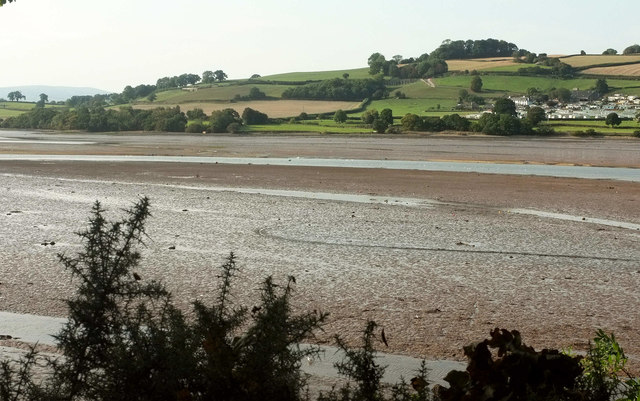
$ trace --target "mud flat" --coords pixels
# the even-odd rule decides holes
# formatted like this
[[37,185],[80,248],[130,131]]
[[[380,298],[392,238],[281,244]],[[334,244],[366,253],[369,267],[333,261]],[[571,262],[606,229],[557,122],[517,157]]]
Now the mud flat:
[[[65,310],[62,300],[70,295],[74,285],[56,261],[56,253],[75,253],[80,246],[73,232],[83,228],[93,201],[99,200],[115,214],[144,194],[152,199],[153,216],[147,228],[150,235],[140,272],[143,277],[163,279],[185,309],[193,299],[211,300],[215,296],[216,267],[230,250],[237,253],[244,272],[236,287],[238,301],[253,302],[261,278],[271,274],[281,281],[290,273],[298,278],[297,306],[330,311],[331,317],[324,343],[335,332],[355,341],[366,319],[374,319],[386,327],[392,352],[435,358],[460,358],[463,345],[486,336],[494,326],[522,330],[527,341],[538,347],[585,347],[595,328],[603,327],[614,331],[632,357],[639,354],[640,231],[590,222],[593,217],[638,224],[637,210],[626,213],[619,209],[585,204],[563,208],[553,207],[553,198],[542,211],[582,212],[573,220],[509,212],[513,198],[490,204],[457,200],[439,195],[439,202],[407,203],[399,195],[368,202],[352,202],[335,195],[335,200],[248,192],[211,184],[195,176],[146,180],[132,171],[134,179],[79,178],[76,174],[44,174],[34,171],[30,174],[3,173],[0,177],[0,260],[0,310],[63,317]],[[607,190],[613,205],[638,194],[638,184],[597,183],[604,186],[625,186],[624,196],[614,196],[615,189]],[[113,175],[109,165],[100,169]],[[77,165],[75,171],[87,171]]]
[[462,359],[462,346],[485,337],[494,326],[522,331],[525,341],[536,347],[569,347],[584,349],[598,327],[613,331],[637,367],[640,354],[640,234],[640,184],[635,182],[401,170],[198,164],[1,161],[0,170],[0,310],[63,317],[65,310],[62,300],[70,295],[74,285],[55,258],[58,252],[73,253],[81,248],[74,232],[83,228],[94,200],[100,200],[113,217],[142,195],[151,197],[153,216],[148,225],[149,238],[139,273],[144,278],[164,279],[179,305],[187,310],[193,299],[210,300],[215,296],[216,268],[230,251],[237,253],[243,272],[236,288],[237,301],[253,303],[262,278],[269,274],[282,281],[291,274],[297,277],[296,307],[325,310],[332,314],[321,342],[330,343],[335,332],[355,342],[366,319],[374,319],[386,329],[390,352],[428,358]]

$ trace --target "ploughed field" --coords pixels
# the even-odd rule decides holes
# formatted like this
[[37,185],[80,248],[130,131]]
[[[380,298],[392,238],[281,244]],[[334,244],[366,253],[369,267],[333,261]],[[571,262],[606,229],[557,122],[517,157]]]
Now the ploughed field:
[[[63,299],[71,295],[74,283],[56,260],[56,253],[74,254],[81,246],[73,232],[84,228],[93,202],[99,199],[113,218],[142,195],[151,197],[153,215],[147,227],[149,236],[139,275],[166,281],[178,304],[186,309],[194,299],[211,300],[215,297],[217,267],[231,250],[238,256],[242,271],[236,283],[234,300],[252,306],[262,278],[272,274],[279,282],[293,274],[298,281],[295,308],[329,311],[331,320],[317,341],[329,343],[334,333],[356,342],[367,318],[376,320],[386,331],[390,352],[430,358],[462,358],[462,346],[485,337],[493,327],[521,330],[525,341],[536,347],[570,347],[583,350],[598,327],[614,332],[637,368],[640,355],[640,230],[640,184],[631,182],[373,169],[197,164],[0,161],[0,310],[61,316],[65,314]],[[562,151],[566,162],[591,158],[578,141],[548,143],[549,153]],[[229,139],[224,151],[247,156],[261,150],[250,147],[271,141],[268,137]],[[281,152],[313,148],[304,144],[305,138],[271,138]],[[383,141],[376,147],[372,138],[370,155],[377,155],[381,146],[394,155],[394,142]],[[528,149],[539,149],[539,141],[524,142],[520,144],[524,159]],[[468,148],[467,159],[488,142],[477,139],[476,147]],[[603,142],[603,150],[620,142]],[[367,154],[367,146],[360,146],[360,156]],[[459,141],[448,142],[452,152]],[[184,136],[185,146],[195,137]],[[405,147],[412,137],[399,140]],[[335,145],[336,155],[345,147]],[[19,146],[26,154],[29,145]]]

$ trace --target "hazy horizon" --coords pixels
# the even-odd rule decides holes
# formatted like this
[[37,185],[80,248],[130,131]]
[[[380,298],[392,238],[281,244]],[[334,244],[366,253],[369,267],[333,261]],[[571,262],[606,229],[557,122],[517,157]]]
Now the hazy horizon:
[[142,0],[135,1],[88,2],[84,0],[18,0],[0,8],[0,23],[6,35],[1,48],[5,57],[0,87],[35,85],[91,87],[120,93],[125,85],[154,84],[160,77],[222,69],[232,79],[297,71],[338,70],[365,67],[369,55],[377,51],[389,58],[397,54],[409,57],[432,52],[445,39],[457,40],[494,38],[508,41],[530,51],[552,54],[575,54],[583,50],[590,54],[599,54],[607,48],[615,48],[620,54],[625,47],[639,42],[635,20],[640,13],[640,3],[630,0],[609,2],[583,1],[554,2],[547,0],[527,4],[505,0],[489,0],[482,3],[460,0],[439,4],[410,0],[391,4],[379,0],[342,2],[331,0],[318,4],[280,0],[241,0],[233,2],[209,2],[202,0],[184,0],[180,2]]

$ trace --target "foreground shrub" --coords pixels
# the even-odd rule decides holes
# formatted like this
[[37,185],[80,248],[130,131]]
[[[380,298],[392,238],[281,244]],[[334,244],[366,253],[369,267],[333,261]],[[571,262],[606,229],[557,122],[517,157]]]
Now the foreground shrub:
[[[387,366],[381,366],[376,361],[377,353],[373,342],[377,339],[376,334],[377,324],[373,321],[368,321],[363,332],[362,341],[362,346],[358,348],[349,347],[340,337],[336,335],[336,341],[340,350],[344,353],[343,360],[334,364],[340,374],[346,377],[349,381],[345,386],[338,389],[334,388],[326,394],[320,394],[318,401],[382,401],[386,400],[401,401],[425,401],[431,399],[427,378],[428,371],[424,359],[416,377],[411,378],[411,386],[413,390],[409,390],[409,385],[403,380],[390,388],[384,386],[381,381]],[[384,330],[380,330],[381,341],[386,342]]]
[[[556,350],[543,350],[538,352],[523,343],[519,332],[496,329],[491,332],[491,338],[475,344],[464,347],[464,352],[469,361],[466,371],[452,371],[444,378],[451,386],[441,392],[441,399],[449,401],[460,400],[549,400],[578,399],[577,380],[582,372],[580,358],[568,356]],[[496,352],[498,358],[493,358]],[[490,349],[496,350],[493,354]]]
[[295,279],[291,276],[283,286],[277,284],[269,277],[262,283],[260,303],[250,313],[246,307],[234,305],[231,295],[232,284],[237,272],[236,259],[232,253],[221,267],[220,281],[216,301],[213,305],[194,303],[195,320],[189,320],[173,306],[171,296],[162,283],[144,280],[135,270],[142,258],[136,249],[145,237],[145,223],[149,215],[149,200],[143,197],[128,213],[124,220],[109,223],[99,202],[94,205],[88,228],[79,234],[84,243],[83,251],[72,257],[61,254],[60,261],[78,281],[77,293],[68,302],[69,314],[68,321],[56,338],[63,356],[46,364],[52,372],[52,378],[37,384],[31,375],[36,360],[30,353],[18,368],[9,363],[0,365],[0,396],[2,400],[269,400],[299,400],[306,381],[299,368],[303,357],[316,355],[317,348],[301,350],[298,345],[323,324],[328,315],[316,312],[293,315],[290,305]]
[[191,133],[199,133],[206,132],[206,128],[203,124],[196,122],[189,124],[186,128],[186,132]]
[[640,379],[634,377],[626,370],[627,358],[622,348],[616,340],[614,334],[607,334],[602,330],[598,330],[594,339],[590,343],[586,357],[580,361],[584,370],[583,375],[579,378],[578,383],[586,395],[585,399],[594,400],[622,400],[635,401],[640,400]]

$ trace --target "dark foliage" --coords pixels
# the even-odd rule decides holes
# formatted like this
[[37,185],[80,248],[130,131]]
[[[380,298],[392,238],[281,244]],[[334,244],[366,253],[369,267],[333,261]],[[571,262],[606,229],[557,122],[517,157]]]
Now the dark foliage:
[[446,115],[441,118],[439,117],[421,117],[414,114],[407,114],[401,119],[402,129],[409,131],[417,131],[438,132],[447,130],[460,131],[469,131],[471,124],[469,120],[457,114]]
[[203,120],[207,118],[207,116],[205,112],[200,108],[195,108],[186,112],[186,117],[190,120]]
[[190,85],[194,85],[202,79],[196,74],[186,73],[178,76],[169,77],[165,77],[158,79],[155,85],[157,89],[164,89],[177,88],[184,87]]
[[457,41],[445,40],[431,55],[445,60],[454,59],[480,58],[485,57],[511,57],[514,52],[518,51],[518,47],[514,44],[503,40],[489,39],[479,40],[455,40]]
[[210,122],[209,131],[215,133],[220,133],[229,132],[228,129],[229,126],[234,123],[241,124],[240,116],[236,110],[230,108],[222,110],[214,110],[210,117]]
[[366,98],[379,99],[389,95],[383,81],[376,79],[357,80],[336,78],[331,80],[327,80],[317,83],[312,83],[287,89],[282,93],[282,98],[289,99],[323,99],[332,100],[361,101]]
[[464,400],[551,400],[578,399],[577,380],[582,373],[580,358],[568,356],[556,350],[543,350],[538,352],[523,343],[519,332],[496,329],[491,332],[491,338],[478,343],[464,347],[464,352],[469,361],[466,371],[452,371],[444,378],[450,385],[450,389],[444,389],[441,393],[441,399],[445,401]]
[[517,116],[516,107],[515,103],[513,100],[506,98],[500,98],[495,101],[493,111],[496,114],[507,114],[513,116]]
[[530,133],[530,129],[529,125],[511,114],[503,114],[487,113],[482,115],[478,121],[474,123],[471,127],[473,131],[485,133],[486,134],[507,136],[512,135],[525,134]]
[[171,108],[158,108],[151,110],[139,110],[128,107],[123,107],[118,110],[108,109],[99,106],[93,107],[80,106],[72,110],[65,109],[35,108],[18,116],[8,118],[1,123],[2,128],[22,128],[72,130],[85,130],[93,132],[142,130],[147,131],[159,131],[184,132],[187,121],[186,116],[181,112],[179,107]]
[[265,124],[269,122],[268,115],[259,111],[249,108],[245,108],[242,114],[242,119],[245,125],[261,124]]
[[624,49],[623,52],[624,55],[628,55],[640,53],[640,45],[636,44],[634,44]]

